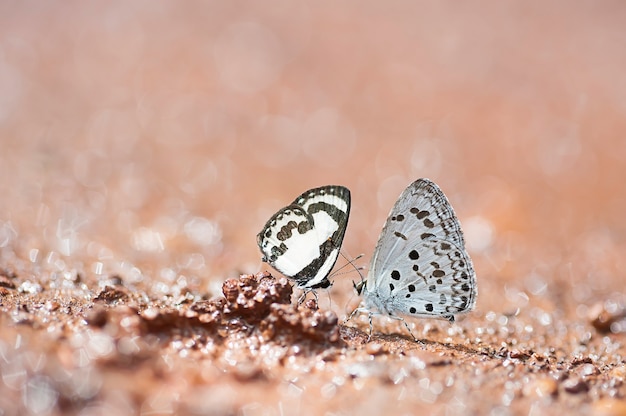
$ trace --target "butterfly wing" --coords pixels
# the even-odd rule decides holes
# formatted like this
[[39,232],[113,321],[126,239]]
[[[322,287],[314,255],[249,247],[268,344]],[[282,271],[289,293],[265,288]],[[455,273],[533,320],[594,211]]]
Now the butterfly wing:
[[411,246],[405,246],[399,256],[400,261],[388,272],[388,286],[381,285],[378,289],[379,296],[387,300],[387,310],[405,315],[421,317],[443,317],[453,321],[455,315],[471,311],[475,306],[476,292],[475,275],[471,261],[467,253],[452,242],[436,238],[415,243]]
[[298,287],[309,289],[328,287],[330,283],[327,277],[336,262],[346,229],[351,201],[350,192],[346,187],[331,185],[308,190],[294,200],[292,204],[278,211],[267,223],[257,237],[257,242],[263,254],[263,259],[283,274],[295,280]]
[[440,316],[450,318],[457,314],[469,311],[474,307],[476,295],[475,273],[470,259],[465,249],[463,235],[457,218],[446,197],[437,185],[426,179],[419,179],[407,187],[391,210],[376,247],[368,276],[366,296],[371,297],[370,304],[392,315],[397,313],[416,316]]

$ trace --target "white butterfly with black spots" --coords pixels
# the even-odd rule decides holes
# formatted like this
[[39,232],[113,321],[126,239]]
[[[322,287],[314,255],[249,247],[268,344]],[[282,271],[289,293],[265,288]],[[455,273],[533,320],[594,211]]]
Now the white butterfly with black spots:
[[[456,315],[469,312],[474,308],[477,294],[476,278],[471,259],[466,251],[464,239],[460,224],[450,203],[439,187],[429,179],[418,179],[405,189],[393,207],[381,233],[372,258],[367,278],[354,287],[364,299],[362,306],[353,311],[348,320],[357,312],[368,312],[370,321],[370,337],[372,332],[372,314],[378,313],[404,321],[402,316],[443,318],[453,322]],[[408,331],[413,335],[405,321]]]
[[328,288],[331,284],[328,277],[338,257],[348,221],[351,200],[350,191],[342,186],[331,185],[307,190],[289,205],[281,209],[271,217],[257,237],[257,243],[263,255],[262,259],[284,275],[295,281],[297,287],[305,291],[303,296],[310,291],[319,288]]

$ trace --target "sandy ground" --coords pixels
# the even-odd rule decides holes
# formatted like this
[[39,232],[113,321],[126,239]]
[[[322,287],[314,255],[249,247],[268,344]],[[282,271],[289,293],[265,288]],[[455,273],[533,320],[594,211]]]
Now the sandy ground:
[[[626,7],[620,2],[573,2],[279,1],[157,2],[0,2],[0,410],[1,415],[222,414],[262,415],[505,414],[626,414],[626,295],[624,289],[626,234],[624,179],[626,174],[626,60],[625,35]],[[430,319],[408,321],[419,342],[414,342],[401,323],[380,318],[368,343],[366,315],[343,324],[346,314],[360,302],[351,285],[360,278],[354,271],[336,275],[331,290],[319,292],[319,310],[309,303],[296,307],[290,282],[261,262],[255,236],[272,213],[310,187],[336,183],[352,190],[352,210],[343,247],[344,255],[366,268],[387,213],[402,190],[420,176],[433,179],[445,190],[461,221],[477,274],[479,293],[476,310],[454,324]]]

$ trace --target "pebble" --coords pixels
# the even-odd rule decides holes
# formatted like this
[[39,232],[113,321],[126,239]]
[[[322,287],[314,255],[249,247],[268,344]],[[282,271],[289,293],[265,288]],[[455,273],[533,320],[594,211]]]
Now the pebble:
[[366,345],[365,350],[369,355],[379,355],[387,352],[387,350],[386,346],[380,343],[376,342],[371,342]]
[[609,373],[610,377],[614,378],[620,381],[622,381],[626,380],[626,365],[619,365],[619,366],[612,368]]
[[88,324],[95,327],[104,327],[108,320],[108,313],[106,309],[100,305],[94,305],[94,307],[88,311],[85,315],[85,319]]
[[47,310],[52,312],[58,310],[61,306],[59,302],[54,300],[48,300],[45,304],[45,306]]
[[552,396],[556,396],[558,392],[558,383],[554,379],[550,378],[542,378],[538,379],[532,380],[524,386],[523,391],[523,395],[533,398],[540,398]]
[[569,378],[563,381],[562,385],[565,391],[572,394],[576,394],[586,392],[589,390],[589,385],[584,381],[577,377]]
[[613,323],[617,322],[626,317],[626,312],[623,308],[615,311],[608,311],[605,307],[603,303],[597,303],[589,309],[588,318],[593,327],[598,331],[602,333],[607,333],[611,332],[611,327]]
[[3,287],[9,289],[15,289],[16,287],[15,283],[7,277],[2,275],[0,275],[0,287]]

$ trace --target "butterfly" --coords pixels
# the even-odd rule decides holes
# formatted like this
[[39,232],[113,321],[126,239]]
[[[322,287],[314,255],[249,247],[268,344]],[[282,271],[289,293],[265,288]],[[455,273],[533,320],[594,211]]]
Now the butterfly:
[[328,277],[338,257],[346,229],[349,215],[351,199],[350,191],[345,186],[329,185],[308,190],[295,199],[291,204],[281,209],[270,218],[257,236],[257,243],[263,255],[262,260],[295,282],[297,287],[305,291],[300,300],[310,291],[319,288],[328,288],[331,284]]
[[349,315],[348,320],[357,312],[369,313],[370,337],[372,332],[372,314],[385,314],[390,318],[402,320],[409,332],[413,335],[403,316],[443,318],[453,322],[456,315],[471,311],[475,305],[477,293],[476,278],[471,259],[467,253],[461,227],[453,209],[445,195],[435,183],[427,179],[418,179],[406,188],[393,206],[378,240],[371,262],[367,278],[355,285],[356,292],[364,298],[362,304]]

